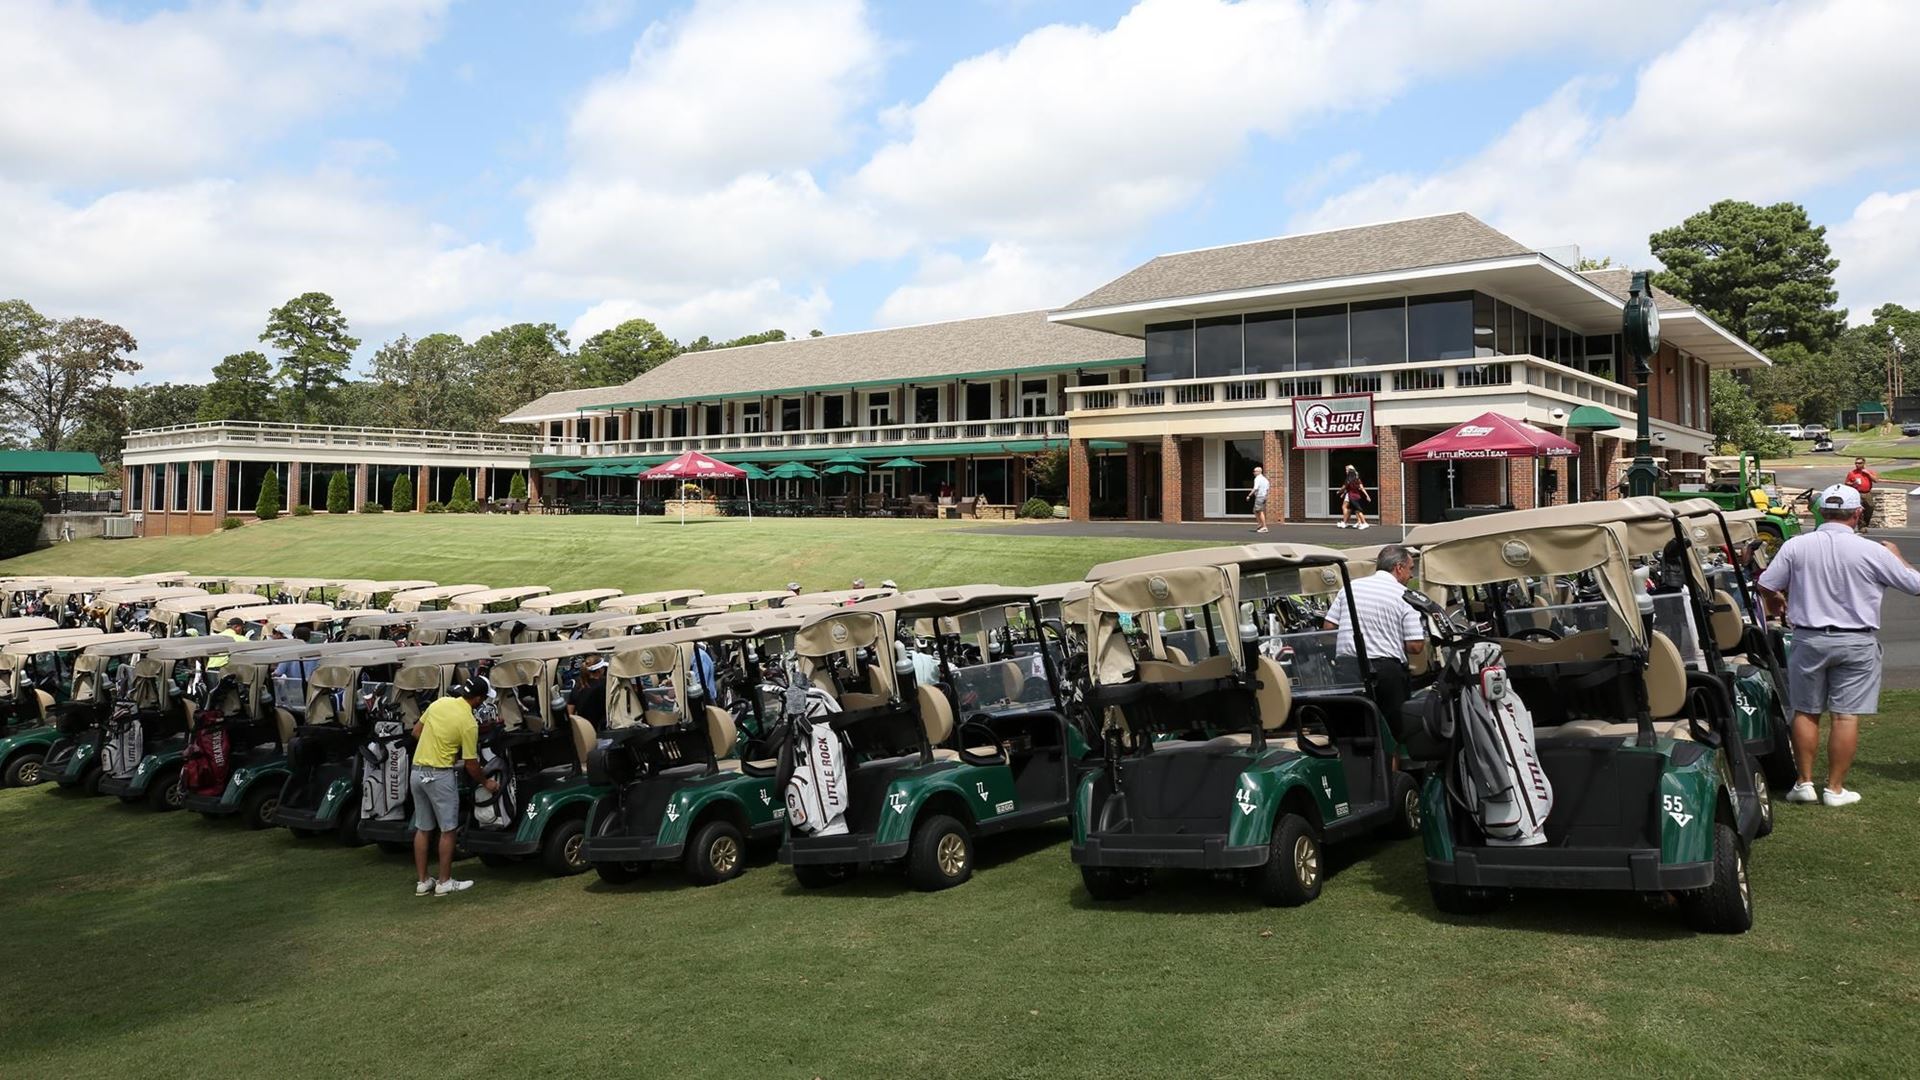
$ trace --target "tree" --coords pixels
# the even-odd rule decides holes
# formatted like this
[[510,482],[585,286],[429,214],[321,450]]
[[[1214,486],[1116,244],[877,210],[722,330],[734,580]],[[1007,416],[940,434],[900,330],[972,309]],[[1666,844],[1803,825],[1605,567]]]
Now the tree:
[[415,508],[415,495],[412,483],[407,474],[401,473],[395,480],[390,499],[390,507],[395,512],[412,512]]
[[352,508],[352,487],[345,470],[333,473],[329,482],[327,497],[327,509],[330,514],[348,514]]
[[372,356],[372,376],[388,413],[390,426],[421,429],[463,430],[491,420],[477,414],[471,406],[474,377],[472,349],[456,334],[436,333],[412,342],[404,335],[381,346]]
[[39,450],[57,451],[78,428],[94,399],[106,390],[115,374],[136,372],[142,366],[127,355],[138,348],[134,337],[122,327],[97,319],[80,317],[46,323],[21,339],[25,348],[5,373],[0,395],[13,419]]
[[263,353],[251,350],[225,356],[212,370],[212,381],[207,385],[199,416],[202,421],[238,420],[261,421],[271,418],[273,386],[273,365]]
[[1577,272],[1606,269],[1612,268],[1613,264],[1610,256],[1604,256],[1598,259],[1587,257],[1580,257],[1573,268]]
[[1766,350],[1794,341],[1816,351],[1830,345],[1846,327],[1846,311],[1833,307],[1838,300],[1832,276],[1837,264],[1825,239],[1825,228],[1812,225],[1803,206],[1785,201],[1766,207],[1725,199],[1650,238],[1650,249],[1667,269],[1653,276],[1654,285],[1685,299],[1758,348]]
[[516,471],[512,476],[510,484],[509,499],[519,501],[526,501],[528,489],[526,477],[524,473]]
[[281,508],[281,495],[277,472],[270,468],[264,475],[256,503],[256,516],[263,521],[273,520],[279,515]]
[[622,384],[680,354],[684,349],[649,320],[635,317],[589,338],[579,348],[580,379],[583,385],[598,386]]
[[499,418],[546,393],[574,388],[578,383],[579,367],[568,351],[567,334],[552,323],[520,323],[484,335],[472,344],[474,384],[471,390],[479,408],[479,427],[494,428]]
[[347,322],[331,297],[324,293],[309,291],[268,312],[268,322],[259,339],[281,351],[277,376],[281,391],[282,410],[286,419],[296,423],[326,422],[334,417],[337,388],[343,383],[360,340],[349,335]]
[[0,376],[4,376],[23,356],[42,347],[53,322],[41,314],[24,300],[0,301]]
[[196,423],[206,388],[194,384],[160,383],[126,388],[111,386],[101,389],[83,409],[82,421],[67,442],[72,449],[93,453],[105,463],[111,464],[120,460],[126,437],[132,431]]
[[1736,449],[1760,453],[1763,457],[1785,455],[1791,448],[1787,440],[1765,428],[1760,413],[1746,387],[1730,372],[1714,371],[1710,381],[1710,427],[1716,443]]
[[[732,339],[719,342],[712,342],[704,335],[688,346],[686,351],[693,352],[733,348],[789,340],[784,330],[772,329],[758,333],[745,335]],[[817,331],[813,336],[820,336]]]
[[451,513],[468,513],[475,509],[472,483],[467,475],[461,474],[455,481],[450,498],[446,505],[447,511]]

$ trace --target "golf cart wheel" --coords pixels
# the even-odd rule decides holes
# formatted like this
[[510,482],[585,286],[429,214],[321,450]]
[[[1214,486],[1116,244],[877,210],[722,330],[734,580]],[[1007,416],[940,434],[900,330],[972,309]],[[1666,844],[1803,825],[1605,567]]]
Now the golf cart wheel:
[[167,770],[154,779],[148,786],[145,798],[149,806],[156,812],[168,812],[181,809],[184,804],[184,788],[180,770],[176,768]]
[[1412,775],[1404,772],[1397,772],[1393,775],[1391,803],[1394,813],[1387,830],[1389,834],[1401,838],[1419,836],[1422,830],[1423,814],[1420,785]]
[[280,790],[268,784],[252,790],[243,799],[240,810],[240,818],[248,830],[263,830],[273,826],[280,799]]
[[1753,782],[1758,802],[1759,817],[1755,837],[1764,837],[1770,835],[1774,828],[1774,809],[1771,789],[1767,784],[1764,767],[1755,769]]
[[1748,877],[1747,854],[1734,828],[1723,822],[1716,822],[1714,828],[1714,879],[1707,887],[1683,893],[1680,897],[1680,907],[1688,925],[1696,931],[1710,933],[1744,933],[1752,927],[1753,905]]
[[29,751],[17,755],[9,760],[0,779],[0,787],[25,787],[36,786],[45,779],[42,767],[44,754]]
[[854,873],[854,867],[849,864],[825,864],[795,863],[793,867],[794,874],[800,885],[809,889],[819,889],[838,885],[850,879]]
[[350,848],[364,846],[366,842],[360,835],[359,826],[361,815],[361,807],[359,801],[350,797],[339,813],[339,819],[334,828],[335,839],[342,845]]
[[590,866],[584,855],[585,823],[583,819],[576,817],[556,823],[548,830],[542,844],[540,859],[547,872],[554,876],[571,876],[584,873]]
[[1763,521],[1756,523],[1757,537],[1769,558],[1775,556],[1784,542],[1783,531],[1778,524]]
[[1255,874],[1255,888],[1261,900],[1271,906],[1300,906],[1313,900],[1320,894],[1323,882],[1323,853],[1320,840],[1311,824],[1298,813],[1282,812],[1274,827],[1268,860]]
[[1790,789],[1798,780],[1797,760],[1790,739],[1776,739],[1777,743],[1784,744],[1759,759],[1766,781],[1771,788],[1783,790]]
[[932,814],[917,823],[910,843],[906,867],[908,880],[914,887],[924,891],[935,891],[962,884],[970,878],[973,871],[973,841],[965,825],[949,815]]
[[691,882],[702,886],[718,884],[739,876],[744,870],[746,846],[744,836],[736,825],[724,820],[714,820],[706,823],[697,830],[683,857],[685,874]]
[[1481,887],[1473,887],[1429,881],[1430,891],[1435,907],[1444,914],[1474,916],[1487,914],[1499,906],[1502,898],[1501,893],[1495,890]]
[[410,854],[413,850],[412,842],[400,841],[378,841],[377,845],[381,851],[390,854]]
[[92,764],[87,767],[82,777],[75,786],[77,790],[88,796],[97,796],[100,792],[100,785],[104,776],[103,769],[97,764]]
[[1121,901],[1137,896],[1147,888],[1148,882],[1146,870],[1126,870],[1108,867],[1088,867],[1082,866],[1083,881],[1090,897],[1096,901]]

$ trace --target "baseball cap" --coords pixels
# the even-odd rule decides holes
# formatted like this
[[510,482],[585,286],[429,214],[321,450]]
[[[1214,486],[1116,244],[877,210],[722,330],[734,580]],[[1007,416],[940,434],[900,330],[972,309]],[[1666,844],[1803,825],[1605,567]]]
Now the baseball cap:
[[801,583],[797,582],[789,582],[787,586],[787,591],[798,594],[802,588]]
[[880,583],[882,587],[892,589],[899,589],[895,581],[891,579],[883,579]]
[[1856,489],[1844,484],[1836,484],[1822,491],[1818,503],[1823,509],[1847,511],[1860,509],[1862,505],[1859,493]]
[[604,656],[593,656],[585,663],[585,669],[596,671],[605,669],[608,665]]
[[286,636],[291,637],[294,631],[294,627],[290,624],[283,623],[275,625],[274,630]]

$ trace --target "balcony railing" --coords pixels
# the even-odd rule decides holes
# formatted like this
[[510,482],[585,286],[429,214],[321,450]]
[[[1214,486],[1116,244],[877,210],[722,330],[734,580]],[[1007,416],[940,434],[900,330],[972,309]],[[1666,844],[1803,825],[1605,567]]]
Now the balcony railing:
[[139,430],[129,433],[124,444],[127,451],[155,450],[176,447],[231,446],[281,447],[324,447],[521,455],[552,451],[544,448],[557,445],[578,446],[578,440],[559,440],[534,434],[290,424],[246,421],[219,421]]
[[1566,399],[1575,404],[1587,402],[1630,414],[1636,409],[1634,391],[1609,379],[1530,356],[1504,357],[1268,374],[1165,381],[1102,387],[1067,387],[1068,416],[1147,410],[1197,411],[1258,405],[1280,406],[1292,398],[1336,393],[1369,392],[1386,401],[1431,399],[1489,390],[1499,392],[1522,386]]
[[1068,422],[1063,415],[982,420],[813,429],[777,432],[749,432],[545,446],[536,452],[588,456],[633,456],[676,455],[690,450],[721,456],[734,451],[834,448],[856,451],[866,448],[906,451],[919,444],[990,441],[1017,439],[1066,439]]

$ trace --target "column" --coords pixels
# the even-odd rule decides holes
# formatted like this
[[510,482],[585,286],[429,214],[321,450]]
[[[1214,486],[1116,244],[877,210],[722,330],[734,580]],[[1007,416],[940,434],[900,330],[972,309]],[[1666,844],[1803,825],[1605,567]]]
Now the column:
[[1125,453],[1125,502],[1121,518],[1134,521],[1141,512],[1142,449],[1139,443],[1128,442]]
[[[1073,438],[1068,441],[1068,496],[1069,518],[1074,521],[1090,521],[1091,491],[1091,458],[1089,444],[1086,439]],[[1129,487],[1132,488],[1132,457],[1130,453],[1129,462]]]
[[423,464],[417,467],[414,485],[415,501],[414,512],[424,513],[426,505],[429,500],[429,468]]
[[288,471],[286,486],[282,496],[283,507],[289,514],[297,506],[304,505],[305,495],[303,484],[303,464],[296,460],[287,462]]
[[1286,448],[1286,486],[1287,500],[1285,508],[1285,520],[1296,522],[1306,522],[1306,479],[1305,452],[1294,445],[1292,433],[1283,433],[1283,444]]
[[475,501],[483,505],[489,502],[489,467],[481,466],[476,469],[474,485],[475,489],[474,493]]
[[[1378,478],[1376,489],[1378,500],[1375,520],[1381,525],[1399,525],[1408,520],[1418,520],[1417,510],[1413,505],[1412,493],[1404,491],[1403,466],[1400,460],[1400,438],[1396,426],[1376,427],[1376,467]],[[1403,512],[1402,500],[1404,496],[1407,502]]]
[[[230,498],[228,487],[231,469],[227,461],[215,460],[203,463],[202,468],[213,469],[213,486],[211,512],[216,525],[228,515]],[[237,511],[250,513],[254,511],[254,506],[232,508]]]
[[368,471],[371,467],[365,464],[352,465],[353,475],[353,500],[350,513],[360,513],[360,508],[368,502],[369,479]]
[[538,470],[530,468],[527,473],[528,479],[527,488],[529,508],[541,505],[542,500],[541,493],[541,476]]
[[1161,486],[1161,522],[1166,523],[1179,523],[1183,521],[1182,447],[1179,439],[1172,435],[1163,435],[1161,450],[1162,481]]

